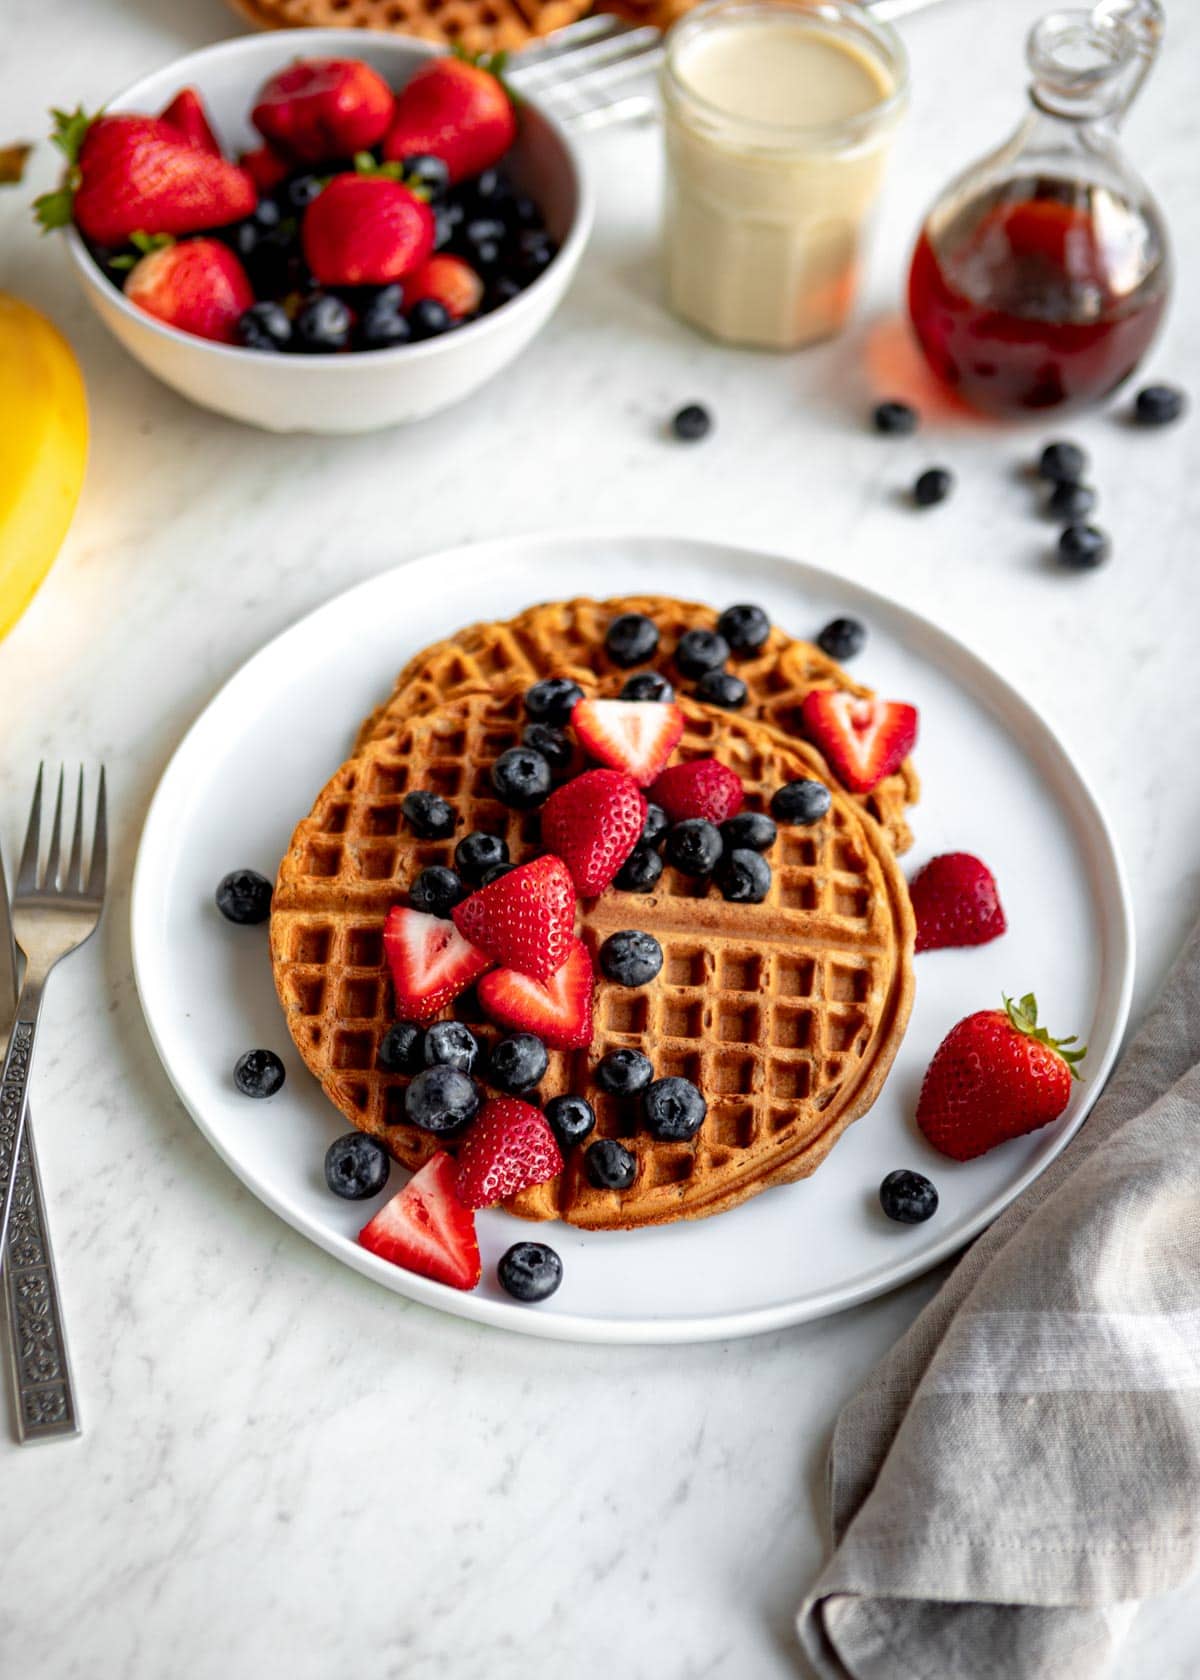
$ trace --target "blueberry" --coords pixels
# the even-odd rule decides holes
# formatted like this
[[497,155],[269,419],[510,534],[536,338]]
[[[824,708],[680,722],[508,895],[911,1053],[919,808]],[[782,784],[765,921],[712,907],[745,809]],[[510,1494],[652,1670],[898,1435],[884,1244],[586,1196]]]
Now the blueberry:
[[1080,482],[1088,465],[1086,453],[1076,444],[1066,441],[1057,441],[1044,446],[1037,465],[1037,473],[1041,478],[1055,483]]
[[324,1168],[326,1183],[333,1193],[347,1200],[363,1200],[375,1195],[384,1188],[390,1174],[390,1158],[385,1148],[375,1138],[361,1132],[355,1131],[339,1137],[331,1143],[325,1155]]
[[902,1223],[913,1224],[924,1222],[935,1213],[938,1205],[938,1193],[931,1181],[921,1174],[911,1170],[897,1169],[885,1176],[879,1188],[880,1205],[887,1217]]
[[620,697],[624,700],[669,702],[674,700],[674,689],[667,679],[652,670],[632,674],[623,684]]
[[918,413],[909,405],[899,400],[888,400],[878,404],[872,411],[872,419],[875,431],[887,435],[907,435],[916,431],[918,424]]
[[377,1055],[379,1066],[386,1071],[401,1073],[414,1073],[424,1066],[424,1031],[418,1024],[401,1020],[390,1027],[379,1044]]
[[519,1033],[501,1038],[492,1049],[489,1061],[488,1081],[499,1090],[516,1094],[531,1090],[545,1075],[548,1065],[548,1053],[543,1041],[531,1033]]
[[599,1060],[594,1071],[595,1082],[603,1092],[620,1097],[632,1096],[645,1089],[653,1078],[653,1067],[648,1058],[640,1051],[624,1047],[610,1051]]
[[1048,515],[1060,522],[1075,523],[1083,521],[1094,509],[1098,499],[1095,490],[1085,484],[1064,481],[1056,484],[1045,502],[1045,510]]
[[264,1098],[272,1096],[282,1087],[285,1079],[285,1069],[280,1059],[274,1052],[264,1049],[254,1049],[242,1055],[235,1064],[233,1077],[236,1087],[243,1095],[254,1098]]
[[406,185],[423,189],[432,200],[444,193],[450,184],[450,171],[443,159],[435,155],[418,153],[403,157],[401,161]]
[[720,860],[723,850],[723,842],[718,828],[706,819],[690,818],[677,823],[667,833],[664,850],[666,861],[686,875],[703,878],[711,874]]
[[292,323],[285,309],[277,302],[263,300],[252,305],[238,318],[235,328],[237,340],[243,347],[261,351],[276,352],[288,349],[292,340]]
[[725,638],[717,632],[703,629],[692,629],[681,635],[675,654],[675,662],[680,671],[689,678],[698,679],[710,671],[723,666],[729,658],[731,650]]
[[682,1077],[673,1076],[660,1079],[649,1085],[642,1098],[642,1109],[646,1127],[654,1137],[664,1141],[688,1141],[696,1135],[706,1115],[707,1105],[703,1096],[692,1082]]
[[550,765],[542,754],[528,747],[522,746],[508,749],[497,758],[491,769],[491,780],[494,790],[501,801],[512,808],[529,809],[541,803],[550,792],[552,779]]
[[566,1149],[580,1142],[591,1133],[595,1125],[595,1115],[592,1106],[583,1098],[570,1093],[553,1099],[545,1106],[545,1116],[562,1148]]
[[483,307],[486,311],[496,309],[516,298],[524,288],[513,276],[500,275],[492,278],[486,289]]
[[508,843],[501,837],[479,831],[472,831],[461,839],[456,846],[454,856],[455,867],[463,878],[475,884],[481,883],[484,874],[495,866],[509,861]]
[[771,801],[771,814],[780,822],[795,825],[809,825],[817,822],[827,814],[832,804],[831,791],[822,783],[813,779],[801,778],[787,783],[775,792]]
[[282,185],[281,194],[285,204],[294,211],[301,211],[314,201],[323,189],[324,184],[321,178],[307,173],[294,176]]
[[360,348],[366,350],[391,348],[409,341],[413,335],[409,322],[402,312],[403,288],[397,283],[382,287],[365,308],[358,324],[356,339]]
[[462,236],[467,245],[477,250],[500,245],[505,239],[507,230],[502,219],[496,215],[484,214],[468,218],[463,227]]
[[623,930],[611,934],[601,945],[598,956],[601,971],[610,980],[625,987],[637,987],[647,984],[660,972],[663,962],[663,953],[659,942],[650,934],[637,930]]
[[657,844],[666,833],[670,825],[668,815],[661,805],[648,801],[645,821],[640,840],[641,844],[652,846]]
[[480,172],[470,184],[474,199],[485,204],[506,199],[511,193],[511,186],[501,171],[493,166]]
[[663,873],[664,864],[661,857],[651,846],[640,844],[635,846],[612,883],[619,890],[643,893],[651,892]]
[[694,403],[685,406],[677,411],[671,420],[671,429],[675,437],[683,441],[698,441],[707,436],[712,429],[713,421],[711,414],[704,406]]
[[434,865],[421,870],[414,879],[409,890],[410,903],[413,908],[426,914],[444,918],[449,917],[453,908],[467,896],[467,889],[458,875],[446,866]]
[[696,696],[706,702],[728,710],[736,710],[745,705],[748,697],[748,687],[743,679],[728,671],[718,669],[706,672],[696,685]]
[[948,469],[933,466],[920,474],[913,485],[912,494],[913,500],[918,507],[929,507],[942,502],[950,495],[954,482],[952,473]]
[[407,316],[413,340],[425,340],[446,332],[453,324],[451,316],[445,306],[435,298],[421,298],[414,305]]
[[770,889],[772,877],[770,866],[758,852],[745,848],[738,848],[725,853],[716,869],[714,878],[726,900],[739,903],[760,903],[765,899]]
[[629,667],[653,658],[659,645],[659,631],[653,620],[642,614],[628,613],[617,616],[609,625],[605,637],[605,647],[611,659],[621,667]]
[[817,636],[817,644],[830,658],[841,661],[854,657],[862,650],[867,638],[866,628],[857,620],[849,617],[839,617],[826,624]]
[[535,1303],[545,1300],[559,1288],[562,1280],[562,1262],[556,1251],[541,1242],[523,1241],[513,1245],[502,1255],[497,1268],[497,1279],[502,1288],[516,1300],[526,1303]]
[[485,887],[509,873],[517,866],[511,862],[505,862],[494,866],[488,869],[481,878],[480,886]]
[[513,220],[519,225],[525,227],[539,227],[543,225],[541,212],[533,199],[526,194],[517,193],[512,200],[511,211]]
[[451,202],[437,205],[434,209],[434,220],[435,232],[434,245],[436,250],[441,250],[454,239],[464,219],[464,211],[461,204]]
[[1174,422],[1183,414],[1186,404],[1184,393],[1178,388],[1163,384],[1145,386],[1135,396],[1134,417],[1139,424],[1147,426],[1161,426]]
[[1078,570],[1091,569],[1100,565],[1109,557],[1111,546],[1108,536],[1097,527],[1076,523],[1067,526],[1060,535],[1057,546],[1057,555],[1060,563],[1069,569]]
[[455,814],[449,803],[441,796],[426,790],[416,789],[406,794],[402,803],[403,816],[416,835],[426,839],[445,839],[452,834],[455,824]]
[[752,812],[742,812],[723,823],[720,830],[726,849],[749,849],[760,853],[768,851],[775,843],[777,836],[777,826],[774,820],[764,813]]
[[226,874],[218,884],[215,894],[215,902],[222,915],[231,922],[244,925],[258,924],[265,920],[270,912],[273,888],[270,881],[257,871],[250,869],[239,869]]
[[522,731],[522,744],[540,753],[547,761],[553,773],[560,774],[568,769],[573,759],[573,748],[570,739],[559,730],[543,722],[530,722]]
[[766,613],[756,605],[748,603],[739,603],[728,608],[719,616],[717,628],[733,651],[739,653],[756,653],[765,645],[770,633],[771,625]]
[[517,239],[514,260],[516,272],[526,283],[530,283],[549,266],[557,252],[557,247],[546,231],[539,229],[522,230]]
[[320,294],[307,300],[295,319],[295,333],[301,350],[315,354],[325,354],[340,351],[348,345],[352,323],[351,311],[342,299],[331,294]]
[[404,1102],[406,1118],[413,1124],[436,1135],[454,1132],[471,1120],[480,1106],[479,1092],[473,1080],[459,1068],[439,1063],[417,1073],[405,1091]]
[[531,720],[558,728],[568,724],[575,705],[583,696],[583,691],[579,684],[567,678],[551,677],[537,682],[525,693],[524,700],[526,713]]
[[457,1021],[439,1021],[426,1028],[423,1050],[423,1059],[426,1066],[448,1066],[469,1075],[474,1069],[481,1053],[479,1043],[468,1027]]
[[624,1190],[632,1187],[637,1175],[637,1157],[615,1139],[603,1138],[593,1142],[586,1150],[584,1160],[587,1177],[594,1187],[602,1189]]

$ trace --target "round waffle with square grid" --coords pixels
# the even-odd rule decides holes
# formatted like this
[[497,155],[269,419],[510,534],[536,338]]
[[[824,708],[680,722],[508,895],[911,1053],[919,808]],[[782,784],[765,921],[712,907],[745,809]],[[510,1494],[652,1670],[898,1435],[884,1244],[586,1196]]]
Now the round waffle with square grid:
[[[811,1174],[849,1123],[868,1109],[882,1085],[906,1027],[912,999],[913,920],[905,885],[882,829],[833,782],[817,752],[765,725],[683,700],[686,727],[676,761],[715,756],[741,776],[749,809],[765,809],[775,788],[802,775],[820,777],[832,788],[832,811],[813,828],[782,827],[770,857],[773,885],[762,904],[729,904],[712,885],[666,868],[654,893],[639,896],[612,888],[579,906],[579,932],[593,956],[610,932],[637,927],[655,935],[665,952],[661,973],[647,986],[629,990],[596,975],[594,1040],[585,1050],[553,1053],[536,1101],[570,1091],[585,1095],[597,1111],[596,1136],[618,1137],[637,1157],[637,1180],[624,1192],[593,1188],[584,1173],[584,1145],[570,1150],[560,1177],[517,1194],[506,1206],[524,1218],[565,1220],[579,1227],[621,1229],[716,1214],[765,1188]],[[333,1103],[355,1125],[381,1139],[399,1162],[415,1168],[445,1144],[404,1120],[405,1076],[380,1069],[376,1052],[396,1013],[383,948],[383,921],[424,866],[451,863],[455,839],[475,828],[503,835],[518,863],[538,854],[538,814],[510,811],[492,793],[489,766],[521,735],[523,686],[499,693],[470,693],[381,731],[334,775],[296,831],[280,869],[269,931],[275,980],[293,1039]],[[637,1105],[599,1092],[591,1072],[600,1056],[618,1046],[637,1046],[651,1059],[657,1077],[682,1074],[700,1088],[709,1106],[702,1128],[690,1143],[657,1141],[640,1126]],[[400,809],[406,792],[426,788],[450,800],[458,819],[454,838],[438,842],[412,836]],[[444,1012],[494,1041],[471,990]]]
[[[631,672],[612,661],[605,648],[605,633],[615,617],[632,612],[651,618],[659,632],[658,653],[641,667],[659,670],[684,693],[690,685],[673,670],[672,654],[685,630],[717,628],[718,612],[709,606],[656,595],[597,600],[582,598],[534,605],[510,621],[486,621],[469,626],[415,655],[400,673],[391,696],[362,724],[358,745],[393,731],[402,719],[440,708],[446,701],[471,692],[494,692],[507,685],[527,688],[542,677],[563,676],[575,681],[588,693],[616,696]],[[813,643],[795,638],[774,624],[764,646],[754,654],[734,656],[729,667],[747,683],[747,700],[737,717],[770,723],[790,738],[801,734],[800,709],[805,696],[815,688],[836,688],[870,699],[874,691],[858,682]],[[920,783],[910,759],[858,801],[881,823],[898,855],[913,843],[905,812],[919,799]]]

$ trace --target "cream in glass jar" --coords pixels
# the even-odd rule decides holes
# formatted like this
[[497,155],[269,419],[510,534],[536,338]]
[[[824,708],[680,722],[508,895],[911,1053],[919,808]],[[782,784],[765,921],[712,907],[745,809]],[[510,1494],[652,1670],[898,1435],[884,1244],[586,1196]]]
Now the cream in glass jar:
[[668,302],[680,316],[726,342],[782,349],[794,348],[839,330],[853,302],[865,229],[882,180],[892,135],[906,102],[907,67],[899,37],[852,0],[715,0],[685,15],[669,34],[663,76],[666,146],[665,259]]

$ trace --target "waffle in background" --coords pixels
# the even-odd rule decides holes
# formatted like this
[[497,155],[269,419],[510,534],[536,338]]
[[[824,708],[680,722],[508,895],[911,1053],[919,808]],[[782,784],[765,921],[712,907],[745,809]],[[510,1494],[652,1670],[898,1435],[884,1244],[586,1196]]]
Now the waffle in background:
[[404,35],[458,47],[472,53],[514,51],[584,16],[591,9],[587,0],[229,0],[234,9],[260,29],[282,29],[309,27],[363,28]]

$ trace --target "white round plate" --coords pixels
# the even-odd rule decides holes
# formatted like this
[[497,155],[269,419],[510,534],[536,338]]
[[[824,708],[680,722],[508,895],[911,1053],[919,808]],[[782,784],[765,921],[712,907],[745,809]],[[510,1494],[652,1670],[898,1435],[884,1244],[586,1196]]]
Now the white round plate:
[[[328,603],[270,643],[226,685],[191,728],[165,772],[147,818],[134,880],[132,926],[136,976],[150,1032],[178,1093],[215,1149],[261,1200],[334,1256],[397,1292],[453,1313],[535,1335],[588,1341],[673,1342],[751,1335],[822,1315],[878,1295],[943,1260],[981,1230],[1056,1156],[1079,1126],[1111,1067],[1128,1013],[1134,946],[1126,888],[1109,826],[1070,756],[1046,722],[976,656],[922,618],[857,585],[798,562],[698,540],[570,534],[491,542],[436,555],[375,578]],[[294,826],[347,752],[356,728],[412,653],[472,618],[505,617],[543,598],[649,592],[710,601],[757,600],[790,632],[810,637],[830,618],[848,611],[868,624],[871,639],[853,669],[882,694],[915,702],[922,717],[917,759],[923,786],[908,869],[950,848],[979,853],[994,869],[1010,923],[1006,936],[982,948],[919,955],[915,1012],[892,1073],[875,1107],[847,1131],[813,1179],[769,1191],[713,1219],[630,1233],[585,1233],[560,1225],[537,1229],[497,1211],[478,1218],[485,1277],[475,1293],[461,1293],[394,1267],[358,1247],[354,1236],[380,1203],[345,1203],[324,1188],[325,1146],[346,1127],[293,1050],[273,988],[264,929],[230,926],[213,907],[213,888],[226,870],[249,865],[272,877]],[[944,1159],[926,1145],[911,1121],[921,1076],[945,1031],[964,1014],[1034,989],[1046,1024],[1089,1043],[1084,1079],[1059,1123],[963,1165]],[[495,1284],[496,1260],[513,1240],[537,1234],[560,1250],[565,1280],[556,1295],[536,1308],[513,1303]],[[923,1170],[938,1184],[941,1207],[928,1224],[904,1227],[881,1216],[876,1193],[884,1173],[901,1166]],[[261,1105],[237,1095],[230,1076],[236,1057],[251,1046],[275,1047],[288,1069],[284,1090]]]

